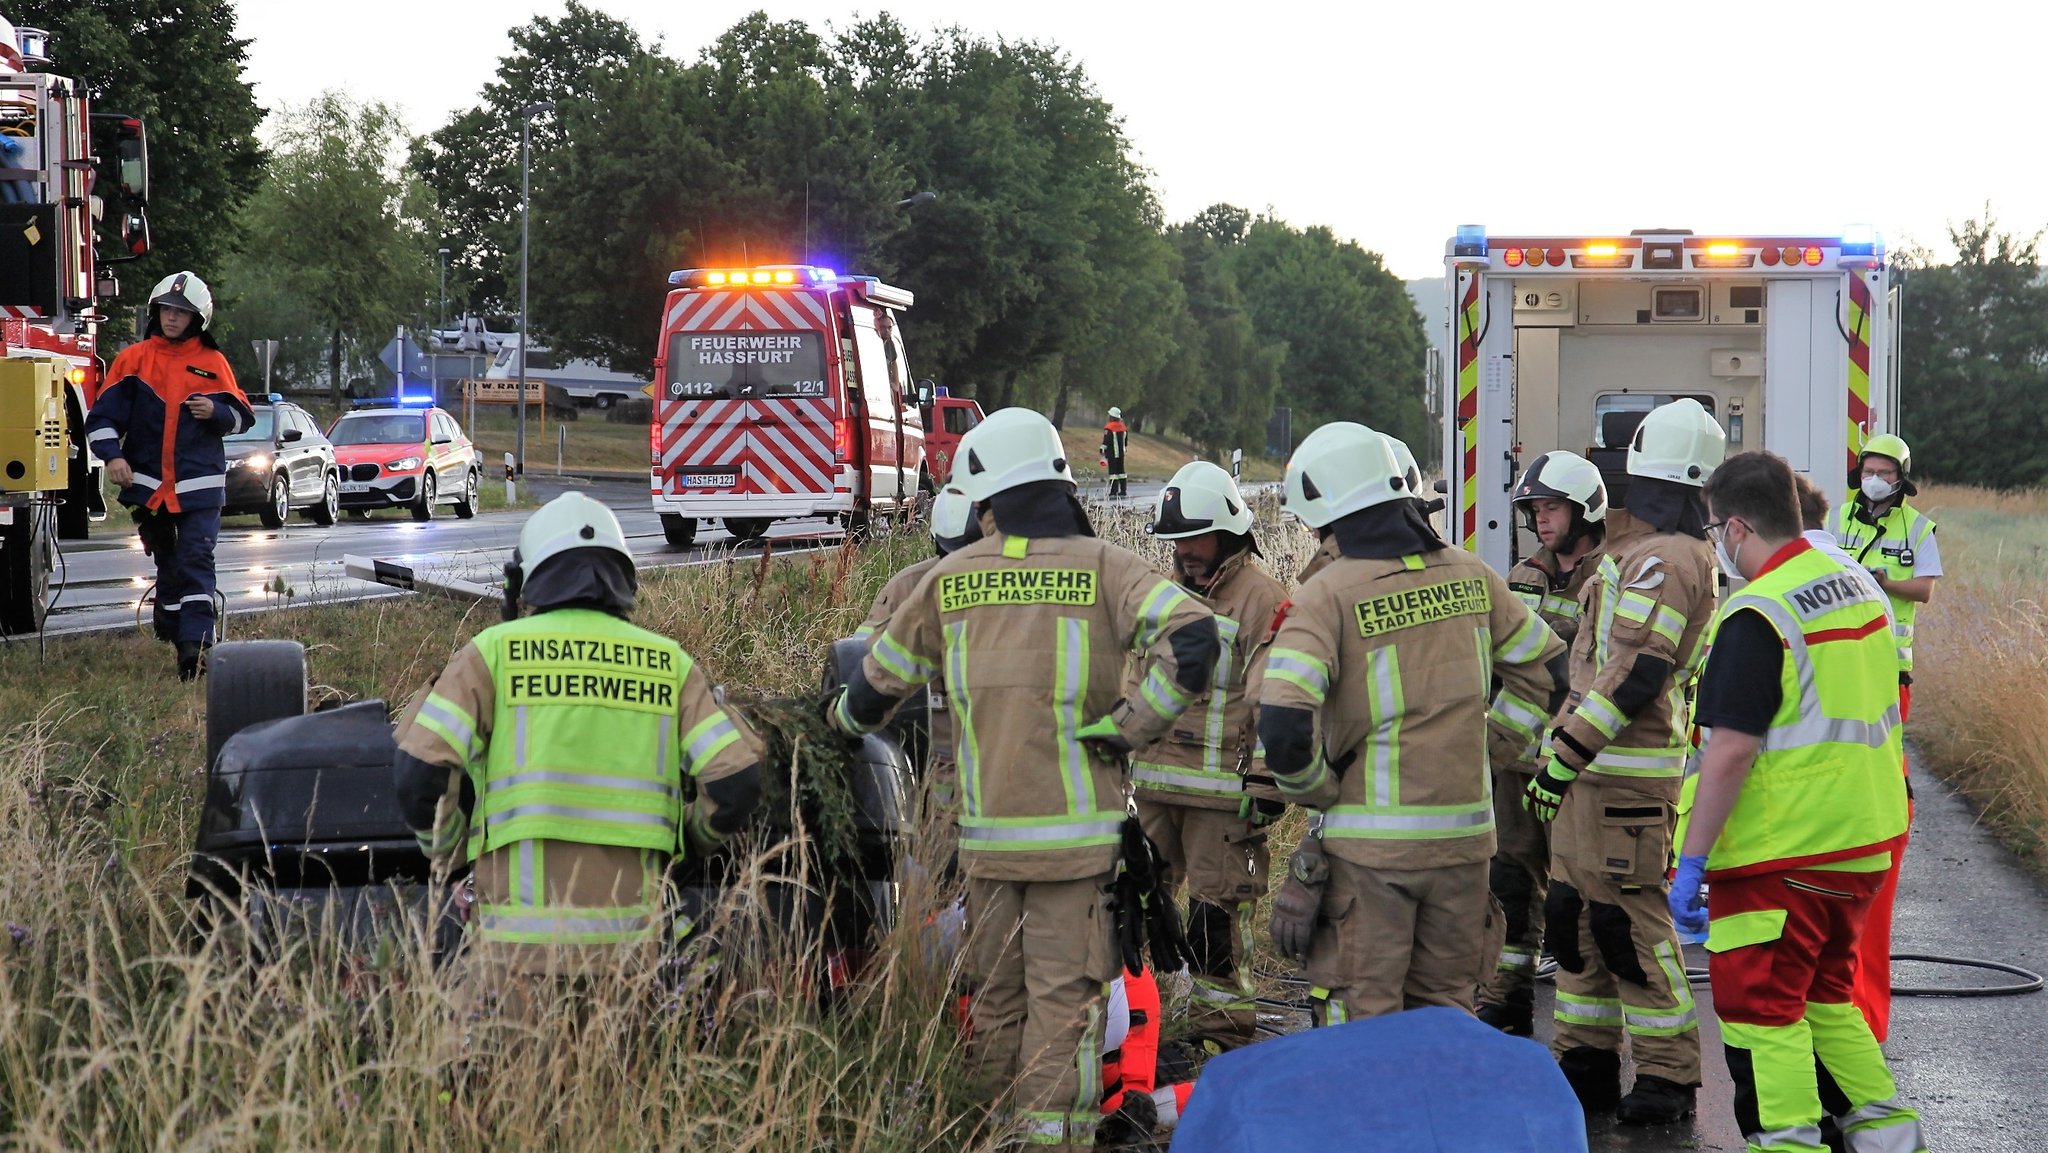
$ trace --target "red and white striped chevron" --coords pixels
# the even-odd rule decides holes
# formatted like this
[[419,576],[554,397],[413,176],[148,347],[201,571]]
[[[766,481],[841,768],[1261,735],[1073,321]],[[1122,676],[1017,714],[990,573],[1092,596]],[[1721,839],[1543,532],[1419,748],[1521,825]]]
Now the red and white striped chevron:
[[9,318],[34,319],[43,317],[45,313],[41,309],[30,306],[6,305],[0,305],[0,317]]
[[[732,494],[832,494],[835,485],[834,438],[834,399],[781,397],[738,400],[688,398],[662,401],[661,489],[672,496],[685,492],[680,479],[691,472],[738,469],[737,487],[723,490]],[[797,291],[734,291],[687,293],[670,309],[664,332],[814,331],[830,337],[830,306],[823,294]]]

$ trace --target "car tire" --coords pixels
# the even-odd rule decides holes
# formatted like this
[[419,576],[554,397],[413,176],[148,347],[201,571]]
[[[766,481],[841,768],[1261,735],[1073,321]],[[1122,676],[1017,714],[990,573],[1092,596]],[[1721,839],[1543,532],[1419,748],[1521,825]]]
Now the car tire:
[[44,511],[49,506],[29,505],[15,507],[11,525],[0,526],[0,635],[20,635],[39,631],[45,623],[55,559],[55,517]]
[[478,470],[472,469],[465,474],[466,478],[464,488],[454,503],[454,513],[460,519],[470,519],[476,517],[479,507],[480,476]]
[[332,526],[337,522],[339,514],[339,483],[334,473],[330,471],[325,474],[324,488],[321,500],[308,510],[313,522],[321,526]]
[[283,472],[273,473],[268,494],[264,504],[258,510],[259,520],[264,527],[270,529],[283,528],[290,513],[290,494],[288,477]]
[[221,748],[234,734],[263,721],[303,715],[306,710],[307,683],[305,649],[300,642],[287,640],[230,641],[213,646],[206,658],[206,767],[210,775]]
[[666,542],[673,547],[687,549],[694,545],[699,523],[698,519],[685,517],[675,514],[663,513],[660,518]]
[[764,537],[771,523],[770,518],[738,518],[728,517],[723,520],[725,528],[737,541]]
[[417,522],[426,522],[433,519],[438,496],[435,475],[430,469],[423,472],[418,497],[410,507],[412,519]]
[[367,521],[371,519],[373,509],[363,508],[354,509],[348,510],[350,516],[359,521]]

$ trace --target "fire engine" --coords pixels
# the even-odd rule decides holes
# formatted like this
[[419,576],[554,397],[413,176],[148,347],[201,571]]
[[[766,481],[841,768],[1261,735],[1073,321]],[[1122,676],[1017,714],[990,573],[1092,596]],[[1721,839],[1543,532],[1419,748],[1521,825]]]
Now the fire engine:
[[650,440],[652,501],[671,545],[691,545],[700,521],[717,517],[736,538],[760,537],[776,519],[823,516],[861,533],[877,518],[911,518],[934,485],[925,461],[919,385],[912,380],[897,317],[914,303],[912,294],[871,277],[842,275],[817,266],[778,265],[741,269],[690,269],[672,273],[657,352]]
[[1697,235],[1688,230],[1654,229],[1602,236],[1489,235],[1482,226],[1462,226],[1445,248],[1450,315],[1439,357],[1450,536],[1503,572],[1537,546],[1512,515],[1509,496],[1527,460],[1556,448],[1579,452],[1601,468],[1613,503],[1626,508],[1626,453],[1635,427],[1650,409],[1679,397],[1694,397],[1725,426],[1730,454],[1761,448],[1778,454],[1834,492],[1869,436],[1897,429],[1897,298],[1889,283],[1885,248],[1873,230],[1857,227],[1832,236]]
[[[0,345],[0,571],[0,633],[36,631],[43,623],[57,540],[85,538],[91,520],[105,517],[99,465],[84,448],[84,417],[102,385],[97,328],[105,320],[97,302],[118,295],[119,285],[105,265],[138,257],[148,250],[147,218],[148,163],[144,125],[133,116],[90,112],[87,91],[79,82],[26,68],[48,64],[46,32],[0,22]],[[98,250],[100,228],[118,230],[119,243]],[[113,144],[111,158],[102,158],[92,149],[95,139]]]

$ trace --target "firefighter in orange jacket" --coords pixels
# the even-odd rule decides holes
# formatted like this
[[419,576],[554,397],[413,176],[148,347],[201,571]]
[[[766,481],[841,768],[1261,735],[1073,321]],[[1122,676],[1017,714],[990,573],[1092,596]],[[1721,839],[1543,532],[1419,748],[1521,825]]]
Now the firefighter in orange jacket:
[[1106,473],[1109,483],[1108,497],[1120,497],[1128,495],[1125,462],[1128,444],[1128,432],[1119,407],[1111,406],[1109,410],[1100,447],[1100,462]]
[[88,448],[105,463],[107,475],[119,488],[119,501],[131,507],[145,551],[158,565],[153,624],[157,637],[176,645],[178,676],[187,681],[197,676],[201,652],[214,640],[215,547],[226,496],[225,438],[251,427],[254,416],[210,330],[215,305],[209,287],[189,270],[164,278],[150,295],[147,337],[118,353],[106,377],[112,381],[95,402],[86,420]]
[[[896,702],[943,672],[955,728],[960,790],[960,864],[967,881],[970,971],[977,980],[968,1060],[991,1098],[1012,1086],[1030,1144],[1056,1150],[1091,1149],[1100,1115],[1096,1078],[1103,998],[1120,965],[1111,900],[1126,814],[1125,756],[1159,737],[1207,688],[1219,654],[1215,619],[1208,609],[1136,555],[1096,538],[1081,508],[1056,428],[1037,412],[1016,408],[997,411],[960,440],[951,484],[983,510],[986,536],[938,561],[877,637],[859,671],[825,704],[828,717],[849,734],[877,728]],[[1147,652],[1153,667],[1136,700],[1120,697],[1126,653]]]
[[1172,543],[1176,578],[1216,613],[1221,655],[1209,694],[1186,711],[1162,740],[1134,753],[1133,774],[1139,819],[1167,865],[1169,885],[1187,884],[1189,898],[1186,935],[1194,959],[1192,1027],[1219,1050],[1256,1040],[1255,992],[1250,972],[1254,908],[1267,889],[1269,857],[1265,827],[1286,809],[1257,755],[1254,699],[1246,694],[1245,657],[1268,633],[1286,591],[1259,563],[1251,532],[1255,519],[1228,471],[1203,460],[1186,465],[1162,488],[1149,532]]

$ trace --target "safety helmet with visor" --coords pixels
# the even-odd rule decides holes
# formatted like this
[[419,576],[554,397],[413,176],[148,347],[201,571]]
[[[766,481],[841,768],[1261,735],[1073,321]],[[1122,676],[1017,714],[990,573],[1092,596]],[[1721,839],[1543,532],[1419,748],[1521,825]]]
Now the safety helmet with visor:
[[1031,409],[1016,407],[997,410],[963,435],[955,450],[952,485],[972,503],[983,503],[999,492],[1042,481],[1060,481],[1072,487],[1074,483],[1058,431],[1045,416]]
[[1638,426],[1628,449],[1626,472],[1632,476],[1666,481],[1698,489],[1726,456],[1726,434],[1718,422],[1697,400],[1685,396],[1653,409]]
[[1179,469],[1161,491],[1155,503],[1155,519],[1146,527],[1149,533],[1162,539],[1183,539],[1213,532],[1240,535],[1250,534],[1254,518],[1235,481],[1228,472],[1212,462],[1194,461]]
[[181,271],[167,276],[156,285],[147,302],[152,311],[159,306],[171,307],[197,314],[199,331],[209,329],[214,311],[214,299],[209,287],[197,274],[189,271]]
[[1598,467],[1584,457],[1567,450],[1554,450],[1539,457],[1526,469],[1511,498],[1511,502],[1522,510],[1526,528],[1533,534],[1537,533],[1536,501],[1550,499],[1569,503],[1574,509],[1571,525],[1557,545],[1557,551],[1569,554],[1577,543],[1605,521],[1608,509],[1607,491]]

